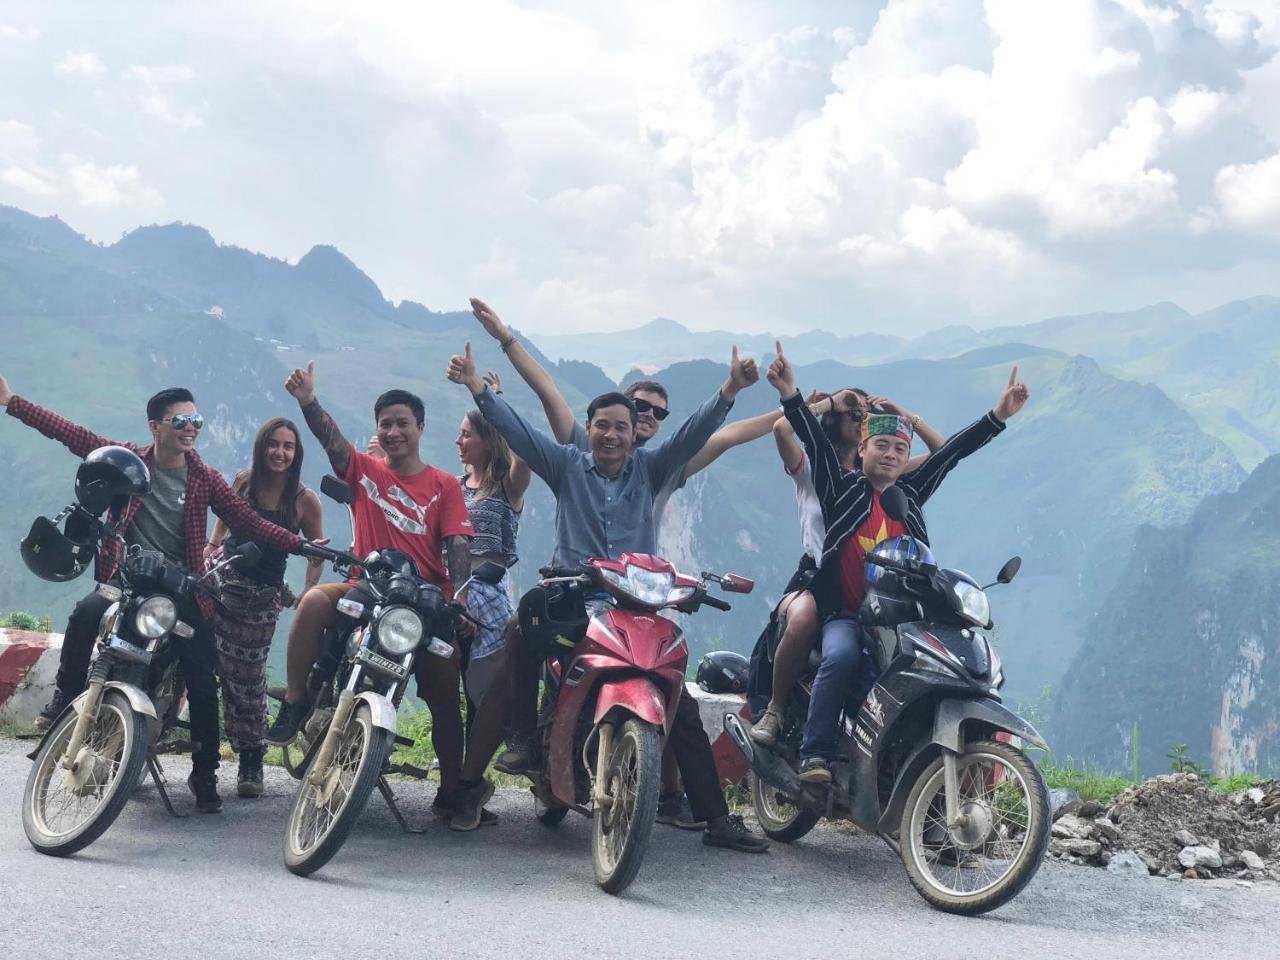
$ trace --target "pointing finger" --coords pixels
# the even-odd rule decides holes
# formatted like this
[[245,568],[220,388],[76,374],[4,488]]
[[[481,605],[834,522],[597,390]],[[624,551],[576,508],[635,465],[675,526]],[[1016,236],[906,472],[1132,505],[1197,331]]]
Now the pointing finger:
[[1017,376],[1018,368],[1016,365],[1012,368],[1007,385],[1011,387],[1015,385],[1017,381]]
[[465,344],[465,349],[464,351],[466,361],[472,361],[473,358],[472,353],[472,348],[471,343],[468,339]]

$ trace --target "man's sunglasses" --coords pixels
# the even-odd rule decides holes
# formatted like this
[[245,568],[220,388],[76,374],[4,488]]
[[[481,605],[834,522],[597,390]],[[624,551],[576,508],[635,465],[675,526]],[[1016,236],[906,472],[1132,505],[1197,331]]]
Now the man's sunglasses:
[[159,422],[170,422],[172,427],[176,432],[184,429],[189,425],[193,425],[198,432],[204,426],[204,418],[200,413],[186,414],[175,415],[171,417],[162,418]]
[[663,407],[656,406],[648,401],[641,399],[634,399],[633,402],[637,413],[651,413],[655,420],[660,422],[666,419],[669,414],[669,410]]

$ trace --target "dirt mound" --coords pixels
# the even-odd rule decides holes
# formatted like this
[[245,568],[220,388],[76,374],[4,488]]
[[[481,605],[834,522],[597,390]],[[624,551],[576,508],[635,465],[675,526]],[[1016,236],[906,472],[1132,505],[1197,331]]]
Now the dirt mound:
[[[1229,877],[1253,880],[1280,880],[1280,781],[1267,781],[1228,796],[1193,774],[1167,774],[1127,789],[1108,810],[1074,801],[1055,812],[1051,853],[1065,859],[1099,865],[1109,865],[1120,851],[1132,851],[1151,874],[1166,875],[1176,873],[1189,878]],[[1134,867],[1134,858],[1126,857],[1117,866]]]

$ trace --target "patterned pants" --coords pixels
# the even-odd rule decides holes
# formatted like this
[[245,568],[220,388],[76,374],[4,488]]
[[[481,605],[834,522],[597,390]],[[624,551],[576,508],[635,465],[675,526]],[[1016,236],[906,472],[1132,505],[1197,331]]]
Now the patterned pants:
[[216,607],[213,628],[222,686],[225,734],[235,752],[266,749],[265,736],[268,720],[266,670],[268,654],[281,608],[280,589],[244,578],[224,568],[221,580],[222,598]]

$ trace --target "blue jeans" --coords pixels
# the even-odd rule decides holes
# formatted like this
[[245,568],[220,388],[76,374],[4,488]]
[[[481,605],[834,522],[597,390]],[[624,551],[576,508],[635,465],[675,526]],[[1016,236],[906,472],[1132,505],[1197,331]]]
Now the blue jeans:
[[870,667],[870,661],[863,649],[860,626],[850,613],[844,612],[824,622],[822,629],[822,660],[815,679],[801,749],[801,758],[821,757],[830,760],[835,756],[839,719],[843,705],[858,681],[868,679],[860,677],[860,666]]

